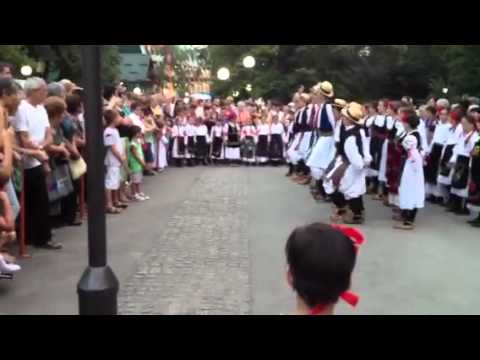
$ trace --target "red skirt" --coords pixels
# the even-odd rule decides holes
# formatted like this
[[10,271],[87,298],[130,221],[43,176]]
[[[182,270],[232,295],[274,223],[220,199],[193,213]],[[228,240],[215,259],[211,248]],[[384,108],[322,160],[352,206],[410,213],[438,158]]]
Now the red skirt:
[[388,189],[389,193],[397,195],[399,193],[399,189],[401,177],[402,165],[402,156],[404,151],[400,144],[395,141],[389,141],[388,145],[387,160],[387,169],[386,173]]

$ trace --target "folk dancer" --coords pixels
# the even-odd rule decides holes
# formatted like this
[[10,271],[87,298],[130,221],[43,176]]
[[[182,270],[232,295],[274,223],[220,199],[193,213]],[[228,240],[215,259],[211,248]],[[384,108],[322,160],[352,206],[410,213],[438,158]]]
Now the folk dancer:
[[344,222],[348,224],[363,224],[365,220],[363,209],[363,204],[362,197],[366,192],[366,169],[363,150],[363,142],[360,130],[364,116],[363,111],[363,107],[357,103],[351,103],[341,111],[344,128],[340,135],[335,166],[327,175],[324,185],[325,191],[331,198],[336,208],[335,214],[331,218],[332,222]]

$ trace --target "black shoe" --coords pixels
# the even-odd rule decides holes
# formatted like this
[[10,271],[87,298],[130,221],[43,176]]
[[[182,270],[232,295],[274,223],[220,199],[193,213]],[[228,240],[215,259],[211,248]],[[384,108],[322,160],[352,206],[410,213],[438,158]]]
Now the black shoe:
[[455,211],[455,215],[461,216],[465,216],[470,215],[470,211],[468,209],[464,208],[463,209]]
[[427,202],[432,203],[436,203],[436,199],[435,197],[431,195],[432,196],[430,196],[427,198],[426,199]]
[[50,250],[59,250],[63,248],[63,246],[61,243],[55,242],[51,240],[45,244],[40,246],[36,246],[36,247],[45,249]]
[[475,222],[470,224],[471,226],[476,228],[480,228],[480,219],[479,219]]
[[479,225],[480,223],[480,216],[472,220],[467,221],[468,224],[473,225],[478,223]]

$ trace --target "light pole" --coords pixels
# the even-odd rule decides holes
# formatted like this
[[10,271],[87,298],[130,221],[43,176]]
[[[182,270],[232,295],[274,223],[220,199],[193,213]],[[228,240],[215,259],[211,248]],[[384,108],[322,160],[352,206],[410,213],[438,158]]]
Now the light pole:
[[77,290],[79,301],[79,315],[117,315],[117,297],[119,286],[117,278],[107,263],[106,229],[104,184],[105,178],[103,157],[98,154],[104,148],[103,139],[103,105],[101,75],[101,45],[83,45],[82,50],[82,57],[84,76],[84,85],[86,98],[85,107],[88,175],[87,177],[89,214],[88,215],[88,247],[89,265],[83,274],[77,286]]

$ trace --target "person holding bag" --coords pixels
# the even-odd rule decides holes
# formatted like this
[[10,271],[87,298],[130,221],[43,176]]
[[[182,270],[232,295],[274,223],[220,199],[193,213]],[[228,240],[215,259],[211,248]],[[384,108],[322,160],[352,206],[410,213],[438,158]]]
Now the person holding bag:
[[[67,107],[65,101],[58,97],[49,97],[45,102],[45,108],[47,112],[52,130],[53,138],[53,143],[49,145],[46,149],[51,158],[50,165],[53,171],[51,175],[57,183],[59,192],[61,211],[61,217],[62,221],[71,226],[78,226],[83,223],[77,217],[77,195],[74,189],[73,181],[70,170],[70,161],[79,159],[80,155],[75,145],[67,140],[65,136],[61,125],[63,121]],[[64,189],[60,188],[59,184],[60,180],[64,185]],[[57,200],[52,197],[49,199],[55,203]]]

